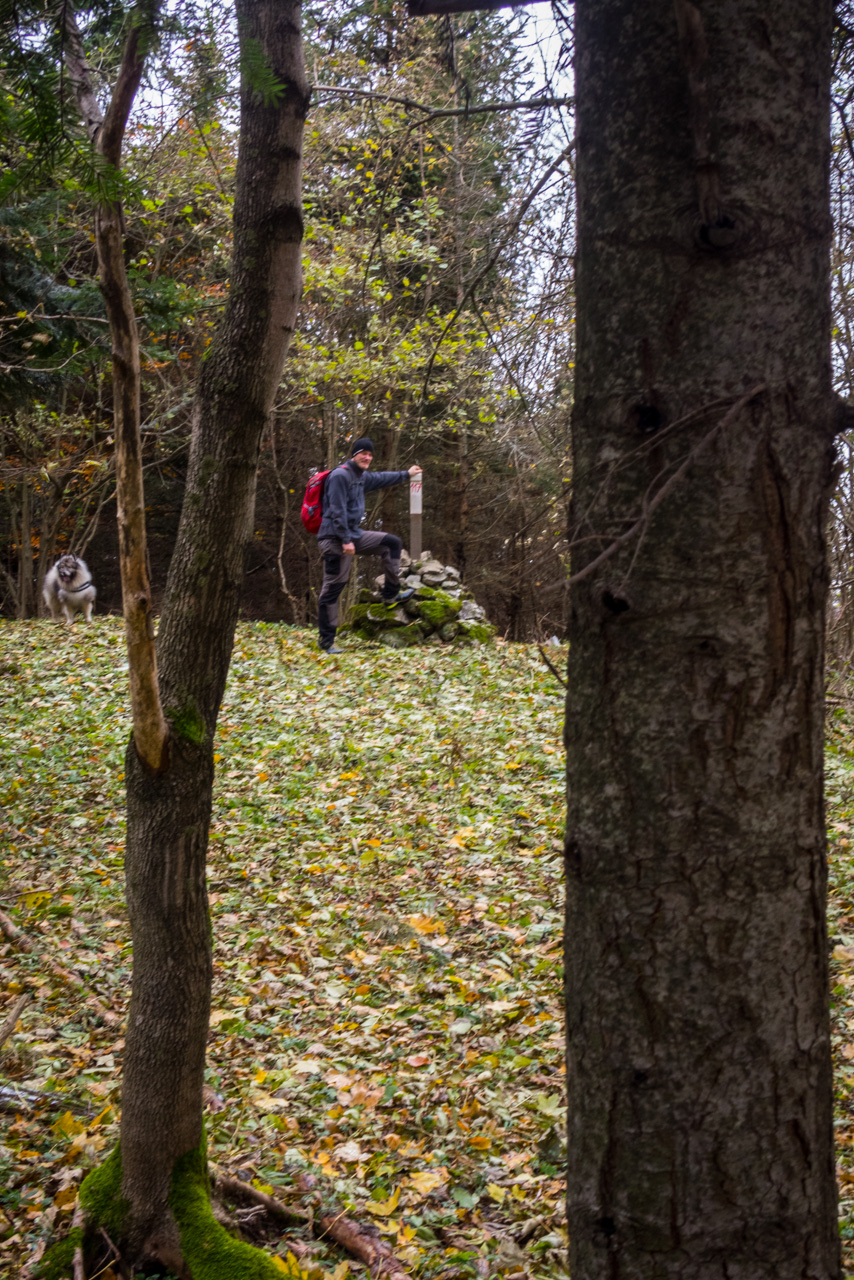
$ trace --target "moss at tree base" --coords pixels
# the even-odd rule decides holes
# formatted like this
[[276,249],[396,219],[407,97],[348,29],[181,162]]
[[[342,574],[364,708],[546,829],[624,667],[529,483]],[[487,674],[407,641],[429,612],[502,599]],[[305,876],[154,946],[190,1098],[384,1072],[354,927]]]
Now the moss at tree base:
[[304,1274],[298,1266],[289,1268],[282,1260],[274,1261],[271,1256],[256,1248],[231,1236],[214,1217],[211,1208],[207,1167],[206,1144],[204,1136],[199,1148],[181,1158],[175,1165],[169,1202],[179,1229],[182,1254],[194,1280],[281,1280],[289,1275],[295,1280],[299,1280]]
[[[128,1205],[121,1195],[121,1181],[122,1175],[120,1149],[118,1144],[104,1162],[89,1173],[82,1182],[79,1193],[80,1206],[84,1213],[87,1234],[103,1227],[113,1240],[121,1239]],[[73,1227],[68,1235],[58,1241],[47,1250],[36,1274],[40,1280],[67,1280],[72,1275],[74,1250],[79,1246],[85,1245],[84,1228]]]
[[73,1260],[75,1249],[83,1243],[83,1232],[81,1228],[73,1227],[67,1236],[53,1244],[46,1252],[39,1265],[35,1274],[38,1280],[66,1280],[73,1275]]
[[[200,1146],[180,1159],[174,1166],[169,1204],[179,1230],[182,1255],[194,1280],[296,1280],[302,1280],[304,1273],[297,1264],[276,1258],[230,1235],[213,1215],[210,1199],[205,1137]],[[103,1227],[117,1244],[124,1238],[126,1219],[130,1206],[121,1194],[122,1173],[120,1149],[117,1145],[103,1163],[87,1175],[80,1187],[80,1203],[85,1215],[85,1231],[77,1226],[47,1251],[36,1274],[39,1280],[68,1280],[72,1276],[74,1251]]]
[[105,1161],[90,1172],[81,1184],[79,1196],[81,1207],[85,1215],[87,1228],[91,1222],[95,1229],[102,1226],[114,1241],[123,1238],[127,1213],[130,1206],[121,1194],[122,1171],[120,1145],[117,1144]]

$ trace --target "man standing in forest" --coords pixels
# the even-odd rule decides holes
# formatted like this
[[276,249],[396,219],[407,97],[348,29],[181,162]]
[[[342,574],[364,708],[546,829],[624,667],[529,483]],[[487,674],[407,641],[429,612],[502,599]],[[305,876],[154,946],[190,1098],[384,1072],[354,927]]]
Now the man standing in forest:
[[338,600],[347,582],[355,553],[381,555],[385,576],[382,597],[387,604],[402,603],[414,594],[413,590],[400,591],[399,571],[402,542],[398,536],[380,531],[362,530],[361,523],[365,514],[365,492],[402,483],[422,472],[417,464],[407,470],[369,473],[375,447],[369,438],[359,438],[352,444],[350,459],[331,471],[327,479],[323,499],[323,517],[318,536],[318,544],[323,556],[324,572],[318,609],[319,646],[322,651],[333,654],[343,652],[334,642],[338,621]]

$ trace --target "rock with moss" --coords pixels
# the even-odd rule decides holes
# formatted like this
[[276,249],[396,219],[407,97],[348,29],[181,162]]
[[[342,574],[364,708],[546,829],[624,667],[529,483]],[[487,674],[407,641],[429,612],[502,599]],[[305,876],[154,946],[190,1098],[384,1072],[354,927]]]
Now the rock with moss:
[[460,638],[481,643],[488,643],[495,636],[495,628],[488,624],[463,620],[458,623],[458,634]]
[[401,649],[411,647],[422,642],[424,638],[424,634],[420,627],[415,625],[404,627],[397,627],[383,631],[379,637],[380,643],[394,649]]
[[382,575],[375,579],[375,591],[362,589],[348,619],[352,633],[363,640],[378,640],[390,648],[406,648],[416,643],[482,643],[492,638],[494,631],[487,622],[485,611],[473,599],[462,583],[460,572],[454,566],[444,565],[427,551],[420,559],[405,563],[402,557],[402,586],[413,591],[412,597],[401,606],[391,606],[384,602],[381,594],[385,581]]
[[406,615],[397,607],[377,602],[368,606],[366,617],[369,622],[387,625],[401,622],[406,619]]
[[438,591],[433,599],[420,600],[418,604],[418,615],[430,623],[432,627],[439,628],[455,620],[460,607],[459,602]]

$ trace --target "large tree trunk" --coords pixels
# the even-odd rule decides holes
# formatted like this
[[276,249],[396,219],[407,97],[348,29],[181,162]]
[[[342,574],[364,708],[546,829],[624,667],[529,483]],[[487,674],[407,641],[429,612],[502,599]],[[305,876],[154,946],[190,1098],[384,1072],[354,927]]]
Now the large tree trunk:
[[[577,49],[579,227],[577,396],[574,423],[574,573],[568,694],[567,971],[570,1262],[573,1279],[822,1280],[841,1275],[837,1240],[826,960],[822,748],[822,659],[826,582],[824,528],[832,470],[834,415],[829,362],[829,199],[827,193],[831,0],[703,0],[698,10],[684,0],[577,0]],[[696,448],[696,454],[658,504],[654,496]],[[583,570],[618,538],[618,548],[585,575]]]
[[[212,1266],[238,1265],[216,1260],[213,1237],[206,1238],[204,1256],[195,1255],[182,1213],[181,1177],[203,1180],[202,1091],[210,996],[211,949],[205,878],[213,773],[213,737],[231,655],[247,542],[251,534],[258,453],[296,316],[301,280],[301,146],[309,95],[302,62],[299,4],[292,0],[236,0],[238,30],[247,56],[241,102],[241,128],[234,219],[234,257],[227,311],[202,375],[195,415],[187,487],[157,643],[160,693],[171,731],[165,767],[149,769],[131,740],[127,754],[128,827],[126,861],[127,895],[134,949],[133,984],[126,1041],[121,1134],[121,1193],[126,1204],[121,1241],[131,1259],[156,1258],[180,1273],[202,1280]],[[267,62],[264,92],[252,85],[251,64],[258,65],[259,49]],[[94,1208],[98,1195],[97,1179],[83,1203]],[[270,93],[270,71],[280,88]]]

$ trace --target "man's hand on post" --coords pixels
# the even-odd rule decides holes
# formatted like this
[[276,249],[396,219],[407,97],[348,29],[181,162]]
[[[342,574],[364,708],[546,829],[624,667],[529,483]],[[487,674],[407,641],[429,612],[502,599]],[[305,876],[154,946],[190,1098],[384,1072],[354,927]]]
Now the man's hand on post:
[[409,472],[410,478],[421,474],[422,468],[416,464],[409,468]]
[[349,555],[355,555],[356,551],[355,546],[353,542],[342,543],[342,550],[344,554]]

